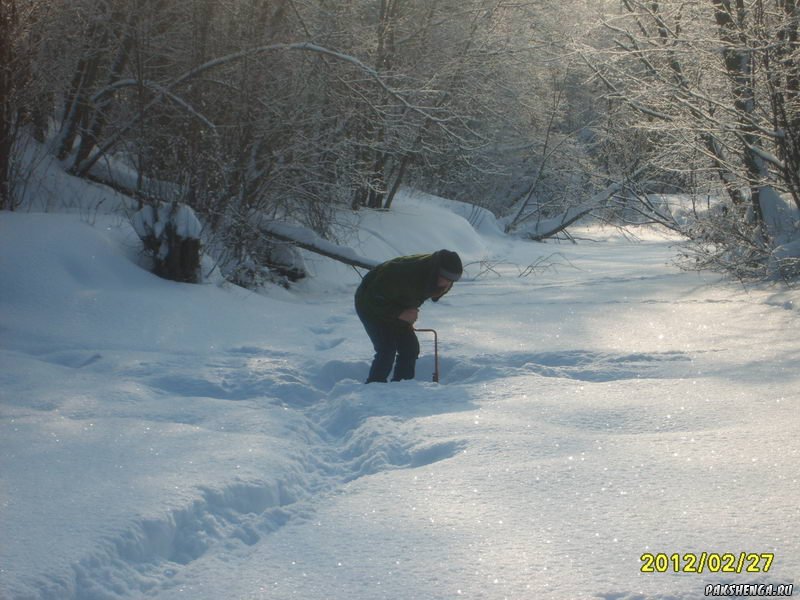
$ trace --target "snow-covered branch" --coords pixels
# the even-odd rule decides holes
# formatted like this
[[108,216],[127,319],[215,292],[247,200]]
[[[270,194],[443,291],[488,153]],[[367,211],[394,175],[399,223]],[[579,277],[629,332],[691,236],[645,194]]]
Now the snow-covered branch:
[[173,93],[167,88],[155,82],[147,80],[129,79],[119,80],[105,87],[92,96],[91,101],[94,104],[98,104],[116,91],[129,87],[137,87],[141,86],[153,90],[167,98],[182,108],[189,114],[196,118],[211,129],[215,129],[217,126],[206,117],[195,109],[190,103]]
[[[537,222],[534,228],[526,233],[527,237],[535,241],[540,241],[553,236],[564,230],[574,223],[592,212],[605,206],[614,195],[626,187],[627,182],[614,182],[594,195],[587,201],[579,205],[571,207],[560,215]],[[635,179],[646,169],[643,167],[636,171],[630,178]]]

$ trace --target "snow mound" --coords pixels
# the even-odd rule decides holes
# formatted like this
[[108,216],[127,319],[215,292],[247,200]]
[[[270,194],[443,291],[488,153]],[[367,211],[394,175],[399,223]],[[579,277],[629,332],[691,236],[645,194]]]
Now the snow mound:
[[292,330],[280,314],[293,311],[290,302],[261,297],[236,287],[198,286],[162,280],[138,265],[140,242],[129,224],[118,219],[98,219],[94,227],[75,215],[53,214],[0,213],[0,278],[10,284],[0,287],[0,305],[8,317],[8,331],[29,346],[37,339],[46,340],[48,350],[54,343],[98,349],[119,347],[155,350],[169,347],[196,350],[210,344],[257,344]]
[[[374,264],[399,256],[432,252],[445,248],[458,252],[465,266],[465,279],[474,276],[479,270],[477,265],[491,253],[489,242],[483,232],[495,218],[486,210],[473,207],[482,217],[483,225],[472,223],[466,218],[470,210],[469,205],[415,192],[400,192],[391,210],[377,210],[365,209],[355,212],[345,212],[338,215],[335,230],[340,246],[346,248],[345,255],[352,250],[356,255]],[[341,292],[357,284],[361,278],[353,268],[304,251],[304,261],[313,275],[310,281],[303,282],[302,289],[320,292]]]

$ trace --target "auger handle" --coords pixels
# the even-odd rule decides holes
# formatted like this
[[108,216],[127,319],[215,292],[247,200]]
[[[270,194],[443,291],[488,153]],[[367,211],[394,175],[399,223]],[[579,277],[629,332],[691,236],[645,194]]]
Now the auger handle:
[[415,332],[429,332],[433,334],[434,340],[434,370],[433,374],[432,381],[438,383],[439,381],[439,368],[438,345],[438,335],[435,329],[428,329],[424,328],[420,329],[415,328]]

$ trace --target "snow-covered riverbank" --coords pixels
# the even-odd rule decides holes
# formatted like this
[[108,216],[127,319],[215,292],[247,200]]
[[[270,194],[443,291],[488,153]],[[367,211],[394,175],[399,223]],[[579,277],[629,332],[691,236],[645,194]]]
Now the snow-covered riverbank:
[[[639,244],[596,230],[597,243],[546,245],[515,241],[484,228],[480,234],[454,213],[409,198],[390,213],[365,213],[360,252],[379,258],[446,247],[461,251],[468,264],[465,277],[439,305],[424,305],[419,325],[440,331],[442,384],[430,383],[432,344],[423,336],[417,382],[363,386],[372,351],[351,306],[358,275],[351,269],[308,256],[316,278],[291,292],[275,290],[266,296],[231,287],[177,284],[158,279],[135,265],[134,237],[118,219],[99,216],[92,227],[77,215],[0,213],[0,598],[412,599],[451,598],[699,598],[709,583],[798,583],[800,544],[795,528],[800,514],[800,391],[798,331],[800,293],[776,289],[747,290],[712,275],[683,274],[671,266],[672,241],[645,231]],[[774,553],[768,573],[641,573],[643,553]],[[553,268],[517,276],[544,256]]]

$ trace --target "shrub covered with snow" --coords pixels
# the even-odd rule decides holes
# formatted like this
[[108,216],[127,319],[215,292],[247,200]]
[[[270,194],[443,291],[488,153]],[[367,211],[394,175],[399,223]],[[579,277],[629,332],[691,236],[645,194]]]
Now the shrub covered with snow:
[[163,203],[156,206],[146,205],[133,216],[132,224],[143,243],[146,251],[150,253],[154,262],[154,272],[161,277],[172,280],[193,283],[200,281],[201,277],[200,267],[201,247],[200,235],[202,231],[202,225],[192,209],[188,205],[177,203]]
[[800,255],[800,211],[791,199],[779,193],[772,187],[766,186],[759,189],[758,212],[754,208],[753,204],[735,205],[728,201],[717,202],[704,211],[697,212],[684,231],[690,240],[683,250],[683,256],[688,259],[682,266],[699,270],[711,269],[729,273],[742,280],[777,279],[795,279],[800,273],[797,260]]

